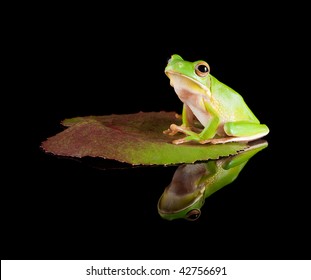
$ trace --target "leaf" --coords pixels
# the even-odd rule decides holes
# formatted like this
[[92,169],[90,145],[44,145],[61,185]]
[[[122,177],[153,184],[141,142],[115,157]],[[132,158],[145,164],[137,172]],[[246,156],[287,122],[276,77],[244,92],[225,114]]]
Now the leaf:
[[180,133],[172,137],[162,133],[173,123],[180,124],[181,120],[176,118],[176,112],[162,112],[141,112],[133,114],[127,114],[100,116],[93,116],[79,117],[63,120],[61,124],[68,128],[63,131],[53,136],[42,142],[41,147],[45,152],[61,156],[77,157],[81,158],[86,156],[117,160],[117,161],[129,163],[133,165],[163,165],[185,163],[191,163],[204,160],[213,159],[234,154],[248,147],[246,143],[207,144],[203,145],[194,143],[190,143],[177,145],[170,143],[175,139],[183,137]]

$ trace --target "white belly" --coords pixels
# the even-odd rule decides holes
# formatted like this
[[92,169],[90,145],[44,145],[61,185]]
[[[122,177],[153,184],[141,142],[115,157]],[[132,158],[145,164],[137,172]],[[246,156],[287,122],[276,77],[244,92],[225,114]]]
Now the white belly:
[[199,120],[201,124],[205,127],[208,122],[210,115],[206,110],[205,106],[204,105],[204,97],[201,95],[199,95],[183,91],[180,91],[178,95],[182,102],[188,106],[193,113],[195,117]]
[[204,127],[205,127],[208,122],[209,118],[209,116],[208,112],[203,110],[202,108],[198,108],[194,106],[190,105],[188,105],[191,110],[195,116],[200,122]]

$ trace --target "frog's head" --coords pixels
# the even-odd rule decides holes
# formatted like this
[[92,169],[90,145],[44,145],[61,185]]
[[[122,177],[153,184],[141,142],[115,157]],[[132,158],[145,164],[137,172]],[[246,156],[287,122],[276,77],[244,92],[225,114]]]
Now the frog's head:
[[165,189],[158,202],[158,212],[162,218],[169,220],[177,219],[182,218],[192,221],[198,219],[201,213],[200,209],[203,205],[205,200],[204,195],[205,187],[200,183],[200,179],[203,175],[205,171],[204,165],[189,165],[185,164],[178,167],[175,173],[171,182]]
[[193,94],[211,95],[210,86],[210,68],[208,64],[204,61],[200,60],[193,62],[186,61],[179,55],[175,54],[171,56],[165,69],[165,74],[169,77],[171,86],[173,87],[177,93],[185,93],[185,92]]
[[193,193],[189,195],[179,196],[175,194],[170,192],[166,189],[163,193],[158,202],[158,212],[161,217],[168,220],[181,219],[185,219],[191,221],[195,221],[200,217],[201,213],[200,209],[203,205],[205,200],[204,199],[203,194],[199,192],[195,194]]

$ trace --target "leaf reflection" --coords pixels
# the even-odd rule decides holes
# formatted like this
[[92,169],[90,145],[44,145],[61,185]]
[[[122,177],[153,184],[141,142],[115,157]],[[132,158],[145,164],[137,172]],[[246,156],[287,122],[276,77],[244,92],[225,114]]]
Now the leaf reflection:
[[174,174],[171,182],[165,189],[158,201],[158,214],[164,219],[168,220],[181,219],[181,218],[193,221],[199,219],[201,212],[201,208],[204,204],[206,198],[225,186],[231,183],[235,180],[250,158],[268,146],[268,141],[261,139],[251,143],[249,148],[233,156],[222,157],[216,160],[209,160],[205,162],[190,164],[185,164],[179,165]]

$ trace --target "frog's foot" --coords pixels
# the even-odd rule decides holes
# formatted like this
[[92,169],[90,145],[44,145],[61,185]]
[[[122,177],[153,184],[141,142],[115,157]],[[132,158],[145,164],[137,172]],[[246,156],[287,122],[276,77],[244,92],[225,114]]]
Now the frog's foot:
[[171,124],[169,129],[168,129],[162,132],[165,134],[173,136],[174,135],[178,133],[178,132],[185,133],[187,132],[185,131],[189,131],[189,128],[188,128],[183,125],[179,126],[175,124]]
[[222,144],[232,142],[249,142],[260,138],[266,135],[265,133],[261,133],[263,134],[258,134],[251,136],[231,136],[220,138],[214,138],[200,141],[201,144],[208,144],[206,143],[215,144]]
[[214,138],[205,140],[201,140],[200,143],[203,144],[221,144],[231,142],[239,142],[240,140],[236,139],[240,137],[226,137],[224,138]]
[[195,141],[197,142],[199,140],[194,139],[193,136],[188,136],[183,138],[177,139],[172,141],[173,144],[178,144],[176,145],[186,143],[188,142]]
[[190,142],[194,141],[193,142],[201,143],[200,142],[201,140],[199,134],[197,134],[194,132],[190,131],[186,131],[185,134],[189,134],[189,135],[183,138],[174,140],[174,141],[171,142],[174,144],[180,144]]
[[[200,142],[200,138],[199,134],[193,131],[193,129],[190,129],[190,128],[183,125],[177,126],[179,125],[173,124],[172,124],[169,129],[168,129],[162,132],[165,134],[167,134],[172,136],[180,132],[181,133],[186,134],[187,136],[183,138],[174,140],[173,143],[176,144],[180,144],[192,141]],[[198,133],[202,130],[198,129]]]

